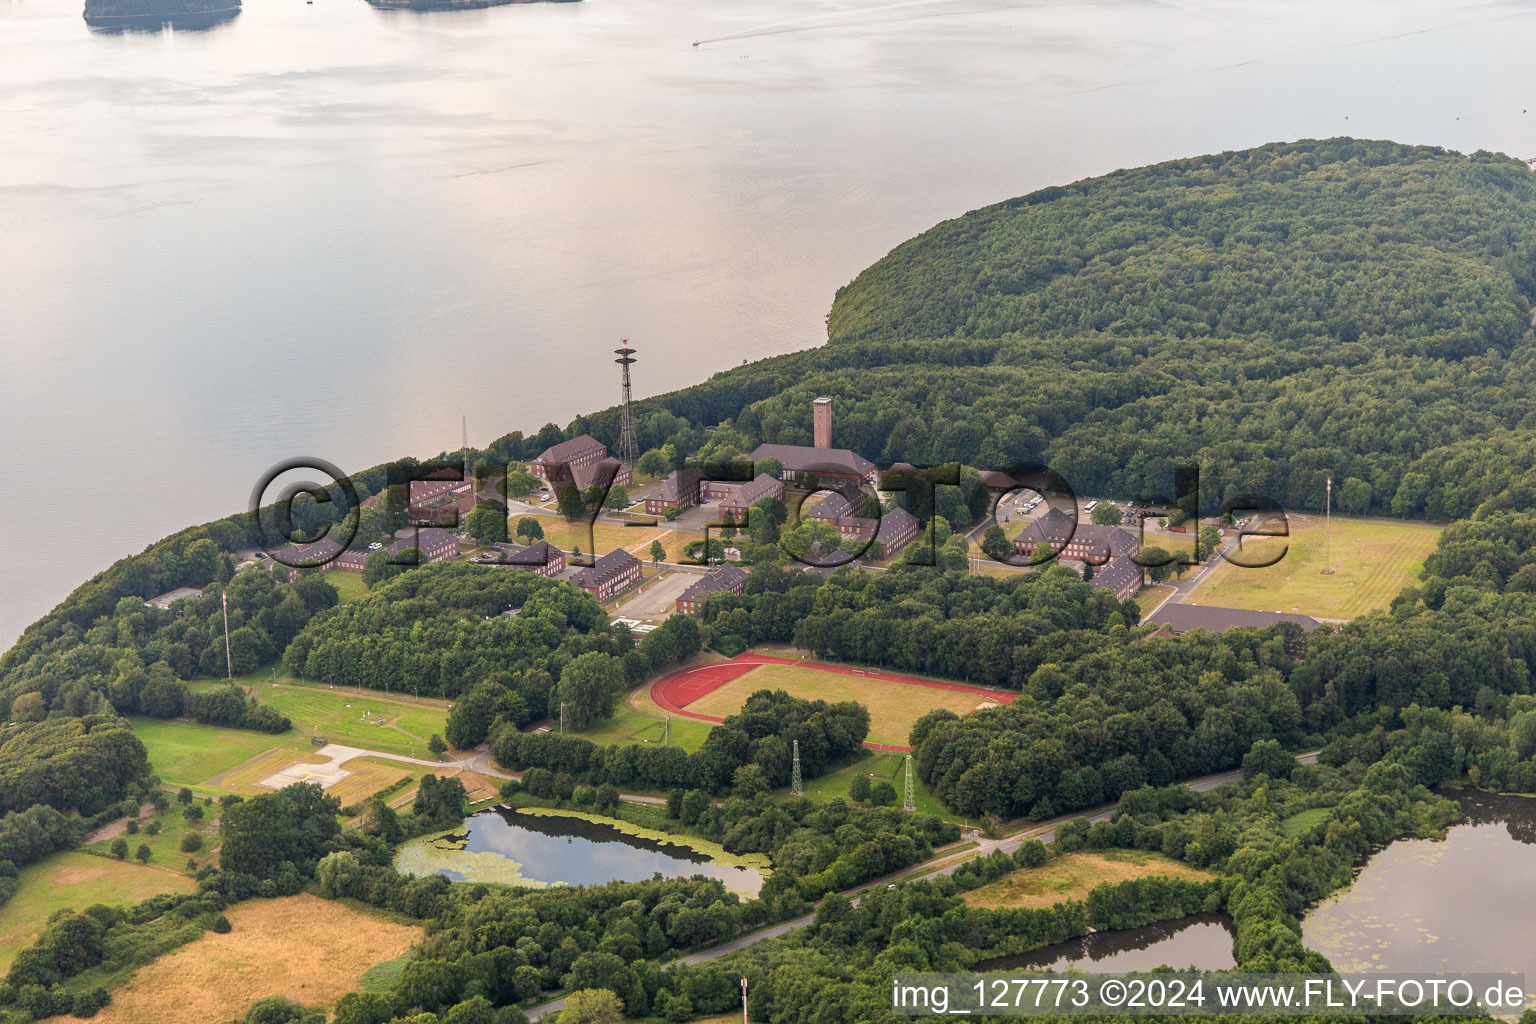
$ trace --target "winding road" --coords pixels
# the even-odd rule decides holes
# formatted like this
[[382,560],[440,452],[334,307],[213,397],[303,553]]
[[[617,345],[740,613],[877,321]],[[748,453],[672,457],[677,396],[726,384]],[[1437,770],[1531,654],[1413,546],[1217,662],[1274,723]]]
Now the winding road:
[[[974,849],[958,849],[953,845],[941,849],[928,861],[846,890],[843,895],[851,896],[853,905],[858,906],[860,893],[901,882],[908,882],[952,874],[964,864],[998,850],[1011,854],[1024,842],[1032,839],[1047,843],[1054,841],[1057,828],[1065,822],[1086,816],[1091,823],[1109,819],[1117,808],[1117,802],[1090,812],[1067,815],[1032,825],[1002,838],[981,840]],[[815,914],[810,914],[741,936],[678,959],[674,963],[697,965],[722,957],[812,923]],[[1199,792],[1211,791],[1224,784],[1241,780],[1241,772],[1235,770],[1197,778],[1184,783],[1187,788]],[[562,998],[534,1006],[525,1012],[530,1021],[564,1009],[566,1000]],[[1297,762],[1304,764],[1316,763],[1318,750],[1297,755]]]

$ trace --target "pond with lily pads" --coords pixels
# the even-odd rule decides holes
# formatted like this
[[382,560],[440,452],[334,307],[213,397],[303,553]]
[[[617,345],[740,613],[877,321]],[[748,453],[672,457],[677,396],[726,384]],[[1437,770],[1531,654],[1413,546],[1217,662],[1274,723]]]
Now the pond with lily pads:
[[521,809],[493,808],[469,816],[460,827],[419,837],[401,845],[395,860],[396,870],[418,876],[441,874],[455,881],[542,887],[554,885],[592,885],[615,881],[640,881],[658,874],[668,878],[700,875],[718,880],[743,897],[755,896],[770,868],[765,855],[732,855],[715,844],[694,837],[649,830],[620,820],[574,811],[538,807]]

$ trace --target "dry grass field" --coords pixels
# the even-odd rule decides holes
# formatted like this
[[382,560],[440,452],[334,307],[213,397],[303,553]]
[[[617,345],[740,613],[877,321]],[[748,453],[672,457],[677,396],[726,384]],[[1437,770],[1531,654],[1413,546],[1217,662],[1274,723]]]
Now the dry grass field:
[[1289,516],[1289,537],[1244,539],[1244,557],[1255,562],[1285,546],[1286,552],[1276,564],[1263,568],[1246,568],[1227,563],[1219,565],[1186,603],[1265,611],[1294,612],[1324,619],[1349,619],[1387,607],[1402,588],[1415,582],[1426,556],[1435,549],[1442,527],[1422,523],[1370,521],[1333,517],[1330,560],[1336,571],[1324,575],[1324,524],[1320,517]]
[[1147,876],[1162,876],[1204,881],[1214,875],[1153,853],[1140,851],[1074,852],[1054,860],[1039,868],[1018,870],[987,885],[967,893],[963,897],[969,905],[987,908],[1043,908],[1068,900],[1083,900],[1096,885],[1120,882]]
[[[124,862],[73,850],[52,855],[20,871],[18,893],[0,908],[0,976],[8,969],[17,952],[37,939],[52,912],[66,908],[81,910],[96,903],[127,907],[156,894],[193,892],[197,883],[187,876],[156,867],[142,865],[131,859]],[[135,848],[145,837],[129,836]]]
[[689,712],[722,717],[736,713],[752,693],[762,689],[783,690],[797,697],[831,702],[856,701],[870,710],[871,724],[867,740],[872,743],[906,747],[911,727],[925,712],[942,707],[964,716],[978,709],[1001,706],[998,702],[978,693],[905,683],[793,665],[762,665],[727,683],[686,706]]
[[296,763],[325,763],[327,759],[285,748],[277,748],[265,752],[208,781],[207,785],[226,791],[249,796],[270,792],[268,788],[259,785],[260,781]]
[[[309,894],[238,904],[226,913],[234,929],[225,935],[212,932],[138,970],[113,996],[112,1003],[93,1019],[103,1024],[221,1024],[238,1016],[255,999],[278,993],[308,1007],[326,1007],[346,992],[357,988],[363,974],[374,965],[401,956],[423,935],[421,929],[388,921]],[[54,1018],[61,1024],[75,1018]]]

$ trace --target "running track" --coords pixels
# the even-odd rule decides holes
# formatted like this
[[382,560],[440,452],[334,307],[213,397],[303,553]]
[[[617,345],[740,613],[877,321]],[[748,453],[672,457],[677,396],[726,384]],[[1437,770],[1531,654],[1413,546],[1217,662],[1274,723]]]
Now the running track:
[[[679,671],[664,677],[653,684],[650,693],[655,703],[665,711],[704,721],[721,722],[724,718],[688,711],[687,706],[729,682],[762,665],[786,665],[911,685],[923,686],[983,696],[1003,704],[1009,703],[1017,697],[1016,693],[956,683],[948,683],[866,669],[860,669],[815,661],[789,659],[757,654],[743,654],[731,660]],[[909,747],[866,742],[865,746],[874,749],[901,752],[911,751]]]

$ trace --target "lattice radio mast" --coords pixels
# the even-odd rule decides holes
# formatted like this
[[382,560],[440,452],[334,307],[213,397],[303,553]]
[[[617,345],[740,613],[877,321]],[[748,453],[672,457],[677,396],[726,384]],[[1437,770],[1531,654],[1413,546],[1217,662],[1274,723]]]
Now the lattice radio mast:
[[803,796],[801,767],[798,743],[797,738],[793,743],[793,761],[791,791],[794,796]]
[[629,346],[627,339],[622,339],[621,348],[614,350],[619,357],[614,361],[622,366],[621,424],[618,459],[632,466],[639,457],[638,442],[633,415],[630,370],[630,366],[637,361],[633,357],[634,349]]
[[907,812],[915,812],[915,794],[911,753],[905,756],[905,785],[903,810]]

